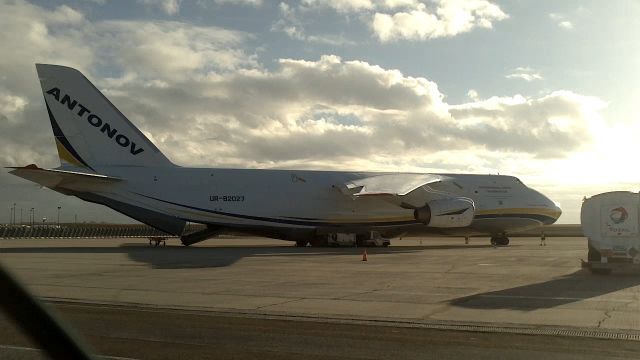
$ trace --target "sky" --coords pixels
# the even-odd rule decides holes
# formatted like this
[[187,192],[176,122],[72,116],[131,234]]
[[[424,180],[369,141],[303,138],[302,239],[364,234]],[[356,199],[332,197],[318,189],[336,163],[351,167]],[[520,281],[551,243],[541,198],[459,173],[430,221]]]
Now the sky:
[[[2,166],[21,166],[34,163],[42,167],[57,167],[59,163],[34,63],[64,64],[80,70],[173,161],[181,166],[499,174],[514,175],[560,204],[564,212],[558,223],[578,223],[582,198],[610,190],[640,190],[640,168],[634,161],[640,135],[638,108],[640,101],[640,1],[369,0],[332,0],[270,1],[264,0],[12,1],[0,0],[0,156]],[[0,223],[8,222],[14,202],[17,219],[29,220],[29,209],[35,208],[35,218],[55,221],[60,206],[60,221],[129,222],[133,221],[104,207],[53,192],[0,171]]]

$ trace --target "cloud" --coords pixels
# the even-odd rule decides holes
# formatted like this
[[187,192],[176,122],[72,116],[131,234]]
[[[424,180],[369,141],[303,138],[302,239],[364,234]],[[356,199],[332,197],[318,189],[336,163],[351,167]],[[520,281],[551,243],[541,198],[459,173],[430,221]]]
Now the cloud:
[[346,46],[355,44],[354,42],[347,39],[342,35],[334,35],[330,34],[320,35],[307,35],[302,23],[299,19],[298,9],[290,6],[286,3],[282,2],[279,7],[281,18],[272,24],[271,29],[272,32],[284,32],[289,38],[306,42],[320,44],[339,46]]
[[341,13],[356,12],[364,10],[369,10],[373,8],[375,2],[370,0],[302,0],[301,5],[308,7],[325,7],[333,9]]
[[573,25],[570,21],[566,21],[566,20],[558,23],[558,26],[564,29],[568,30],[573,29]]
[[264,5],[263,4],[263,0],[215,0],[213,1],[217,4],[226,4],[245,5],[257,7]]
[[175,15],[179,12],[181,0],[137,0],[138,2],[148,6],[158,8],[165,12],[168,15]]
[[591,141],[593,136],[591,129],[600,119],[599,111],[607,105],[598,98],[580,95],[569,91],[557,91],[539,98],[528,98],[518,95],[511,97],[494,97],[484,100],[449,107],[451,114],[458,122],[458,136],[483,145],[486,149],[500,151],[512,151],[530,154],[539,158],[554,158],[563,157]]
[[110,55],[109,60],[132,72],[146,76],[167,77],[179,77],[187,73],[217,70],[229,70],[256,65],[255,56],[248,54],[239,47],[249,36],[240,32],[213,27],[196,26],[179,22],[165,21],[104,21],[95,24],[89,38],[98,49]]
[[[456,154],[457,159],[468,159],[468,153],[500,160],[499,154],[510,153],[515,157],[554,158],[562,157],[580,148],[592,138],[591,123],[599,119],[599,111],[606,105],[597,98],[583,96],[567,91],[558,91],[542,97],[494,97],[484,100],[476,98],[470,103],[455,105],[446,104],[436,84],[424,78],[407,76],[396,70],[386,69],[361,61],[346,61],[336,56],[327,55],[315,61],[282,58],[277,69],[244,71],[174,83],[170,86],[148,86],[132,82],[121,85],[114,100],[124,105],[122,111],[133,119],[153,119],[153,123],[144,122],[146,128],[175,161],[189,165],[262,166],[302,166],[343,167],[347,164],[379,167],[381,163],[408,164],[410,158],[421,164],[437,161],[447,154]],[[143,94],[134,98],[129,94]]]
[[39,62],[64,63],[82,70],[87,71],[96,60],[94,52],[83,46],[83,32],[78,30],[87,26],[87,21],[82,13],[65,5],[47,10],[20,0],[8,3],[0,2],[0,21],[3,25],[3,30],[0,35],[3,53],[0,57],[0,72],[2,79],[0,83],[0,133],[2,137],[0,144],[0,163],[4,165],[21,165],[37,162],[47,165],[56,165],[55,148],[50,128],[46,122],[37,121],[46,118],[46,111],[43,106],[42,97],[38,84],[34,63]]
[[413,77],[363,61],[343,59],[334,55],[325,55],[315,60],[280,59],[274,69],[265,69],[247,52],[249,35],[239,32],[174,22],[144,21],[98,21],[90,23],[67,9],[51,12],[26,3],[3,7],[0,18],[12,25],[1,35],[11,51],[0,59],[0,66],[7,79],[0,87],[0,114],[11,121],[0,122],[0,130],[3,134],[3,162],[9,166],[36,161],[45,166],[55,164],[55,150],[32,63],[41,58],[80,68],[116,105],[175,161],[185,165],[204,165],[270,167],[297,166],[379,168],[395,169],[399,166],[429,167],[447,158],[450,162],[441,166],[492,167],[499,163],[505,152],[514,156],[561,157],[574,151],[591,138],[590,126],[604,104],[597,99],[566,91],[556,92],[540,97],[492,97],[483,101],[470,90],[470,103],[454,105],[446,103],[436,83],[423,77]]
[[282,17],[271,26],[271,31],[278,31],[283,32],[293,39],[302,40],[306,40],[306,35],[304,34],[304,30],[301,23],[298,19],[295,8],[293,8],[289,5],[283,2],[279,4],[279,10]]
[[[343,61],[335,56],[324,56],[317,61],[281,59],[277,71],[246,71],[175,84],[171,87],[145,87],[135,83],[129,83],[118,89],[117,102],[124,102],[130,93],[145,93],[144,97],[126,105],[123,112],[133,111],[132,117],[154,118],[158,122],[150,132],[171,148],[208,149],[212,141],[216,150],[193,154],[184,153],[180,160],[201,163],[225,161],[254,161],[267,163],[292,160],[354,157],[374,152],[379,144],[388,141],[385,137],[392,133],[405,134],[414,140],[400,136],[396,140],[403,147],[413,141],[420,147],[411,127],[412,120],[403,115],[406,109],[417,108],[424,109],[425,116],[433,118],[447,115],[437,86],[425,79],[405,77],[397,70],[387,70],[359,61]],[[175,121],[179,119],[194,124],[187,131]]]
[[572,30],[574,26],[572,22],[566,19],[566,17],[564,14],[554,13],[549,13],[549,18],[555,22],[561,28],[565,30]]
[[302,8],[327,8],[332,9],[341,14],[364,12],[379,9],[389,10],[398,9],[414,9],[425,1],[413,0],[304,0],[300,2]]
[[[403,40],[426,40],[444,37],[451,37],[468,32],[476,28],[492,28],[494,22],[506,19],[508,15],[502,11],[499,6],[487,0],[439,0],[427,1],[405,0],[360,0],[356,1],[340,0],[305,0],[295,7],[285,3],[280,4],[282,16],[272,27],[272,31],[282,31],[292,38],[308,41],[317,40],[330,44],[336,42],[335,37],[325,36],[310,36],[304,35],[304,30],[299,19],[302,14],[310,18],[320,9],[329,9],[349,19],[349,15],[356,14],[358,20],[364,22],[378,40],[382,42],[389,42]],[[339,41],[345,37],[338,37]]]
[[531,68],[527,67],[519,67],[514,69],[511,73],[505,76],[508,79],[520,79],[529,82],[537,80],[542,80],[543,78],[538,72]]
[[18,0],[14,3],[1,5],[0,20],[6,27],[0,35],[0,42],[5,50],[0,58],[0,69],[3,75],[2,86],[18,89],[21,93],[33,90],[24,79],[35,77],[33,63],[40,62],[68,65],[89,73],[99,66],[108,68],[114,76],[120,76],[117,68],[143,78],[177,78],[196,73],[205,74],[210,71],[231,71],[235,69],[258,66],[255,54],[245,51],[245,42],[252,38],[246,33],[209,26],[198,26],[180,22],[166,21],[122,21],[112,20],[88,22],[83,14],[64,5],[51,11]]
[[381,1],[378,1],[379,5],[378,7],[383,8],[389,9],[406,8],[415,8],[420,2],[417,0],[385,0]]
[[385,42],[402,39],[413,40],[423,40],[444,37],[451,37],[463,33],[468,32],[477,27],[484,28],[492,28],[493,22],[503,20],[509,17],[498,6],[488,1],[481,0],[471,1],[463,1],[443,0],[438,2],[434,10],[423,3],[416,4],[412,9],[393,13],[376,12],[371,23],[371,27],[380,41]]
[[[140,84],[168,85],[172,81],[187,77],[204,76],[210,72],[233,71],[241,67],[245,69],[257,66],[254,55],[243,50],[244,42],[249,38],[248,34],[212,27],[202,27],[176,22],[130,21],[87,21],[82,13],[67,6],[62,6],[49,10],[21,1],[6,3],[0,2],[0,22],[7,27],[0,34],[0,41],[4,50],[0,60],[0,73],[2,77],[0,84],[0,132],[2,136],[0,162],[5,165],[22,165],[35,162],[43,166],[54,166],[58,163],[50,127],[43,120],[46,116],[34,63],[52,63],[70,66],[78,69],[101,86],[136,80]],[[95,74],[106,70],[113,78],[104,80]],[[26,134],[35,142],[31,143],[24,142]]]
[[0,93],[0,114],[4,114],[6,116],[17,113],[22,112],[28,103],[28,100],[23,97]]
[[3,77],[1,86],[17,88],[25,92],[25,74],[33,75],[33,61],[61,61],[65,59],[69,64],[80,68],[84,68],[93,61],[93,52],[77,44],[82,44],[82,35],[76,29],[86,26],[86,21],[81,13],[65,5],[57,7],[51,11],[20,1],[9,3],[1,4],[0,19],[4,29],[0,34],[0,42],[3,47],[3,53],[0,59],[0,72]]
[[62,24],[76,24],[84,21],[84,15],[78,11],[65,5],[61,5],[52,12],[48,14],[47,18],[49,22],[53,24],[57,23]]

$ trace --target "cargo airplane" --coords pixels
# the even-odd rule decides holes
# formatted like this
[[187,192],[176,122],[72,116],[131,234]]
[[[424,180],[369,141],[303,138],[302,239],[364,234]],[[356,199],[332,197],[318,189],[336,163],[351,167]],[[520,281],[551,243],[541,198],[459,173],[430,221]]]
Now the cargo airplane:
[[[509,234],[556,222],[562,210],[551,200],[513,176],[457,174],[248,169],[188,168],[175,165],[137,128],[82,74],[73,68],[55,65],[36,64],[37,71],[61,164],[58,168],[47,169],[32,165],[12,168],[11,173],[61,193],[106,206],[169,234],[180,236],[184,245],[189,245],[223,233],[251,234],[293,241],[299,246],[326,244],[328,237],[347,234],[360,241],[374,235],[388,237],[437,234],[466,236],[489,235],[493,244],[507,245]],[[187,221],[207,225],[203,230],[185,234]]]

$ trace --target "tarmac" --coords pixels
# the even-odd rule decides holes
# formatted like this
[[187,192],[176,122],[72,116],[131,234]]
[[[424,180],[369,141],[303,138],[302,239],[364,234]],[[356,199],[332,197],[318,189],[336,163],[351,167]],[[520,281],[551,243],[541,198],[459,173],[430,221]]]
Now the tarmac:
[[[95,358],[115,360],[132,359],[354,359],[496,359],[537,360],[541,359],[594,360],[635,359],[640,351],[640,341],[629,341],[543,335],[534,336],[518,334],[439,330],[411,327],[376,326],[345,322],[303,321],[220,315],[209,312],[142,308],[137,307],[72,303],[54,303],[54,308],[81,336],[89,348],[89,353],[101,354]],[[46,358],[28,340],[15,331],[11,324],[7,323],[0,314],[0,359],[42,359]]]
[[640,343],[640,275],[593,275],[581,268],[580,259],[586,259],[586,240],[582,238],[548,238],[542,247],[538,238],[512,238],[509,247],[491,247],[487,238],[472,238],[468,245],[460,238],[394,239],[390,248],[367,248],[367,261],[362,261],[364,248],[297,248],[284,241],[253,238],[212,239],[190,247],[182,247],[177,239],[169,239],[166,246],[152,247],[143,239],[0,239],[0,261],[37,296],[52,304],[88,304],[92,306],[115,306],[124,309],[155,309],[159,311],[195,311],[224,317],[351,324],[362,326],[380,325],[388,327],[475,331],[479,332],[623,339]]

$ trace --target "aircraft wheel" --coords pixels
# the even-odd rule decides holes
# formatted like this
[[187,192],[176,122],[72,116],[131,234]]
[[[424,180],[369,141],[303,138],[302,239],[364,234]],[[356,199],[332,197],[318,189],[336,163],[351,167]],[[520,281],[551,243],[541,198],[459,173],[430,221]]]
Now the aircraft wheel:
[[499,236],[493,236],[490,241],[492,246],[507,246],[509,243],[509,238],[505,236],[501,235]]
[[325,239],[315,239],[317,240],[313,240],[310,242],[312,247],[327,247],[328,245],[328,241]]
[[304,240],[299,240],[297,241],[296,242],[296,247],[306,247],[308,243],[308,241]]

